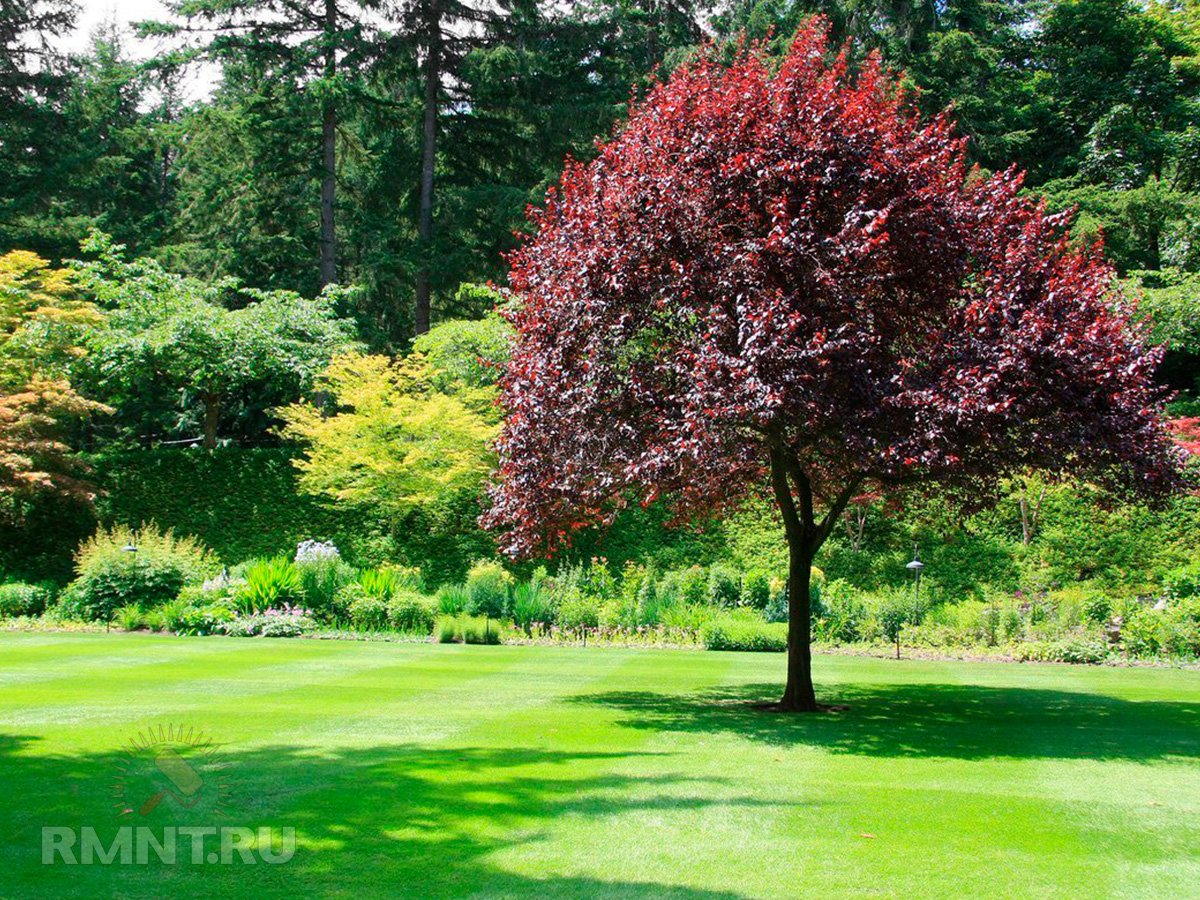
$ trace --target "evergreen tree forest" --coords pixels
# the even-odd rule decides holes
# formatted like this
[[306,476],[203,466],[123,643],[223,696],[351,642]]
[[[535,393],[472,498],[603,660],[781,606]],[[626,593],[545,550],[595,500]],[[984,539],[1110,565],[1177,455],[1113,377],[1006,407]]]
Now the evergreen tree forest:
[[[1080,246],[1101,240],[1127,296],[1136,296],[1149,341],[1164,348],[1155,377],[1172,399],[1167,411],[1185,446],[1194,448],[1200,405],[1200,7],[1192,0],[1143,4],[1126,0],[752,0],[587,0],[566,4],[527,0],[174,0],[159,20],[103,25],[79,42],[79,8],[69,0],[0,0],[0,518],[0,569],[22,577],[69,578],[74,548],[100,524],[153,522],[201,537],[233,556],[269,554],[306,537],[337,537],[355,560],[411,562],[450,580],[497,549],[478,524],[482,475],[494,465],[490,436],[503,411],[493,406],[497,373],[507,358],[508,331],[492,310],[521,302],[507,293],[509,263],[568,159],[586,165],[625,126],[630,105],[698,55],[733,61],[748,43],[779,64],[802,25],[819,14],[853,70],[877,55],[923,116],[950,110],[978,180],[1014,167],[1025,173],[1022,191],[1067,216]],[[846,516],[847,565],[830,569],[868,584],[892,577],[920,530],[953,551],[963,522],[889,507],[894,499],[865,493]],[[756,540],[664,528],[662,508],[630,512],[613,534],[583,536],[572,554],[662,564],[763,556]],[[403,479],[373,486],[355,507],[340,476],[404,465],[392,426],[416,436],[429,460],[474,447],[451,490],[400,489]],[[1056,494],[1034,479],[1013,484],[1000,519],[1009,556],[1049,535]],[[1164,571],[1188,557],[1189,537],[1158,564],[1145,562],[1126,522],[1113,528],[1120,554],[1081,543],[1057,583],[1091,579],[1093,570]],[[379,399],[375,431],[347,420],[324,458],[339,472],[296,475],[325,419],[357,391]],[[439,417],[415,373],[437,371],[462,422]],[[1061,494],[1096,516],[1108,515],[1085,484]],[[1165,535],[1194,534],[1194,511],[1161,520]],[[979,578],[1011,586],[1022,579],[980,561]],[[752,519],[777,550],[778,524],[760,510]],[[314,419],[289,411],[298,401],[321,413]],[[1061,513],[1095,537],[1086,515]],[[869,544],[879,570],[862,568]],[[370,359],[367,371],[336,359]],[[1116,581],[1157,583],[1158,574]]]
[[[505,254],[516,246],[528,204],[539,202],[569,156],[585,161],[618,124],[629,101],[708,42],[731,49],[745,39],[780,51],[805,17],[822,13],[856,61],[876,51],[905,77],[926,112],[952,108],[976,164],[990,172],[1017,165],[1054,209],[1076,207],[1079,240],[1101,236],[1119,271],[1146,295],[1157,338],[1169,347],[1161,378],[1175,390],[1194,392],[1200,339],[1195,297],[1200,268],[1200,8],[1193,2],[1139,4],[1128,0],[904,0],[706,2],[599,0],[568,4],[521,0],[484,4],[469,0],[178,0],[165,20],[137,23],[135,32],[160,51],[149,59],[132,57],[133,35],[109,26],[93,34],[88,52],[64,56],[53,39],[73,29],[76,11],[68,0],[20,0],[3,4],[0,25],[0,252],[28,249],[55,263],[74,257],[92,228],[109,234],[134,256],[155,258],[172,271],[213,283],[230,277],[251,288],[314,295],[331,282],[354,287],[343,302],[368,347],[398,352],[437,320],[479,316],[486,310],[472,284],[504,281]],[[196,102],[179,88],[188,68],[215,73],[211,94]]]

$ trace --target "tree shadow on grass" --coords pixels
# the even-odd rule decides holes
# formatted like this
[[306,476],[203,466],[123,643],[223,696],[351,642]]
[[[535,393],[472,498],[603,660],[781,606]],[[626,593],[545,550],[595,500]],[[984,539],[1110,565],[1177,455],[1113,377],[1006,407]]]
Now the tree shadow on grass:
[[[161,896],[183,893],[212,896],[505,896],[655,898],[671,900],[715,900],[738,897],[733,891],[697,889],[645,879],[613,849],[611,878],[569,874],[571,849],[555,829],[564,817],[585,826],[568,833],[602,835],[605,818],[628,812],[697,810],[713,805],[771,805],[752,798],[728,798],[721,779],[621,775],[610,770],[644,754],[480,747],[443,749],[406,745],[330,750],[288,746],[241,750],[219,746],[202,775],[206,786],[220,775],[228,784],[223,816],[190,815],[167,799],[144,818],[135,812],[120,816],[110,801],[123,754],[48,755],[36,739],[0,735],[0,765],[7,797],[0,809],[0,881],[5,896]],[[195,824],[294,827],[299,841],[295,856],[284,865],[165,865],[152,858],[150,865],[45,866],[40,863],[41,829],[45,825],[90,826],[107,842],[122,824],[157,828]],[[543,874],[522,874],[493,859],[493,855],[543,842],[555,842]],[[190,858],[190,837],[178,841],[179,860]],[[541,867],[524,854],[524,867]]]
[[779,694],[777,684],[751,684],[686,694],[647,692],[610,692],[578,696],[574,701],[626,712],[622,725],[659,731],[727,733],[775,745],[809,745],[837,753],[890,757],[943,757],[968,760],[998,758],[1031,759],[1045,758],[1150,761],[1171,757],[1200,759],[1200,703],[1128,700],[1095,694],[1042,689],[1004,688],[951,684],[880,685],[838,685],[836,701],[847,708],[819,714],[792,714],[756,708],[754,704]]

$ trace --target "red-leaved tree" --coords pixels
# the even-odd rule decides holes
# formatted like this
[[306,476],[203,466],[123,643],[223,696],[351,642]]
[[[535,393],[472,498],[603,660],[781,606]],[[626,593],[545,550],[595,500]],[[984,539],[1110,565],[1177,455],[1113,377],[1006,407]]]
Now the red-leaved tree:
[[511,286],[520,297],[514,353],[502,381],[501,464],[486,522],[510,554],[550,553],[583,526],[609,520],[624,503],[665,497],[682,515],[720,512],[767,483],[780,509],[790,550],[788,667],[784,709],[815,710],[810,654],[810,567],[847,504],[867,484],[883,488],[932,480],[974,502],[991,494],[999,478],[1018,471],[1081,472],[1141,493],[1167,490],[1177,479],[1179,459],[1161,422],[1158,393],[1150,378],[1157,362],[1098,248],[1074,249],[1065,237],[1066,218],[1021,195],[1019,172],[984,177],[967,170],[963,143],[946,115],[924,122],[875,58],[853,73],[844,54],[830,60],[826,24],[816,19],[802,29],[778,70],[752,50],[729,65],[705,57],[683,68],[631,110],[629,121],[588,166],[569,162],[558,189],[533,216],[537,232],[512,259]]

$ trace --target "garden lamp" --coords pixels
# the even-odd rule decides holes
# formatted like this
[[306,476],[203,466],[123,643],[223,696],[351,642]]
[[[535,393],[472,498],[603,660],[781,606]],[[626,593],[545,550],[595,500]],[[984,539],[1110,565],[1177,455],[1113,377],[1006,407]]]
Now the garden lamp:
[[138,548],[132,544],[128,544],[122,547],[122,552],[130,553],[134,553],[138,552]]
[[924,564],[919,559],[918,547],[914,543],[914,555],[913,560],[906,564],[906,568],[914,574],[914,589],[917,600],[919,598],[919,589],[922,572],[924,568]]

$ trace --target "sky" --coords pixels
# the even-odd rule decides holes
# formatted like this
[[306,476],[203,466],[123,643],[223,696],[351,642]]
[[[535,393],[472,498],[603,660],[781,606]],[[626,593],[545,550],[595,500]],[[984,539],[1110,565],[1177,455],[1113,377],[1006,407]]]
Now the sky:
[[[157,0],[78,0],[80,11],[76,32],[69,41],[66,49],[75,50],[82,50],[86,48],[90,33],[98,26],[109,20],[115,19],[120,25],[127,25],[132,22],[146,19],[165,18],[167,14],[165,5]],[[130,50],[145,50],[146,48],[137,47]]]
[[[87,49],[92,32],[109,21],[114,21],[125,30],[131,23],[144,20],[169,18],[165,4],[159,0],[76,0],[79,10],[75,32],[62,43],[61,49],[71,52],[81,52]],[[188,100],[203,100],[211,93],[218,75],[212,67],[198,66],[190,72],[181,85],[183,96]],[[133,59],[142,60],[153,55],[158,45],[154,40],[138,40],[127,33],[124,40],[126,53]]]

